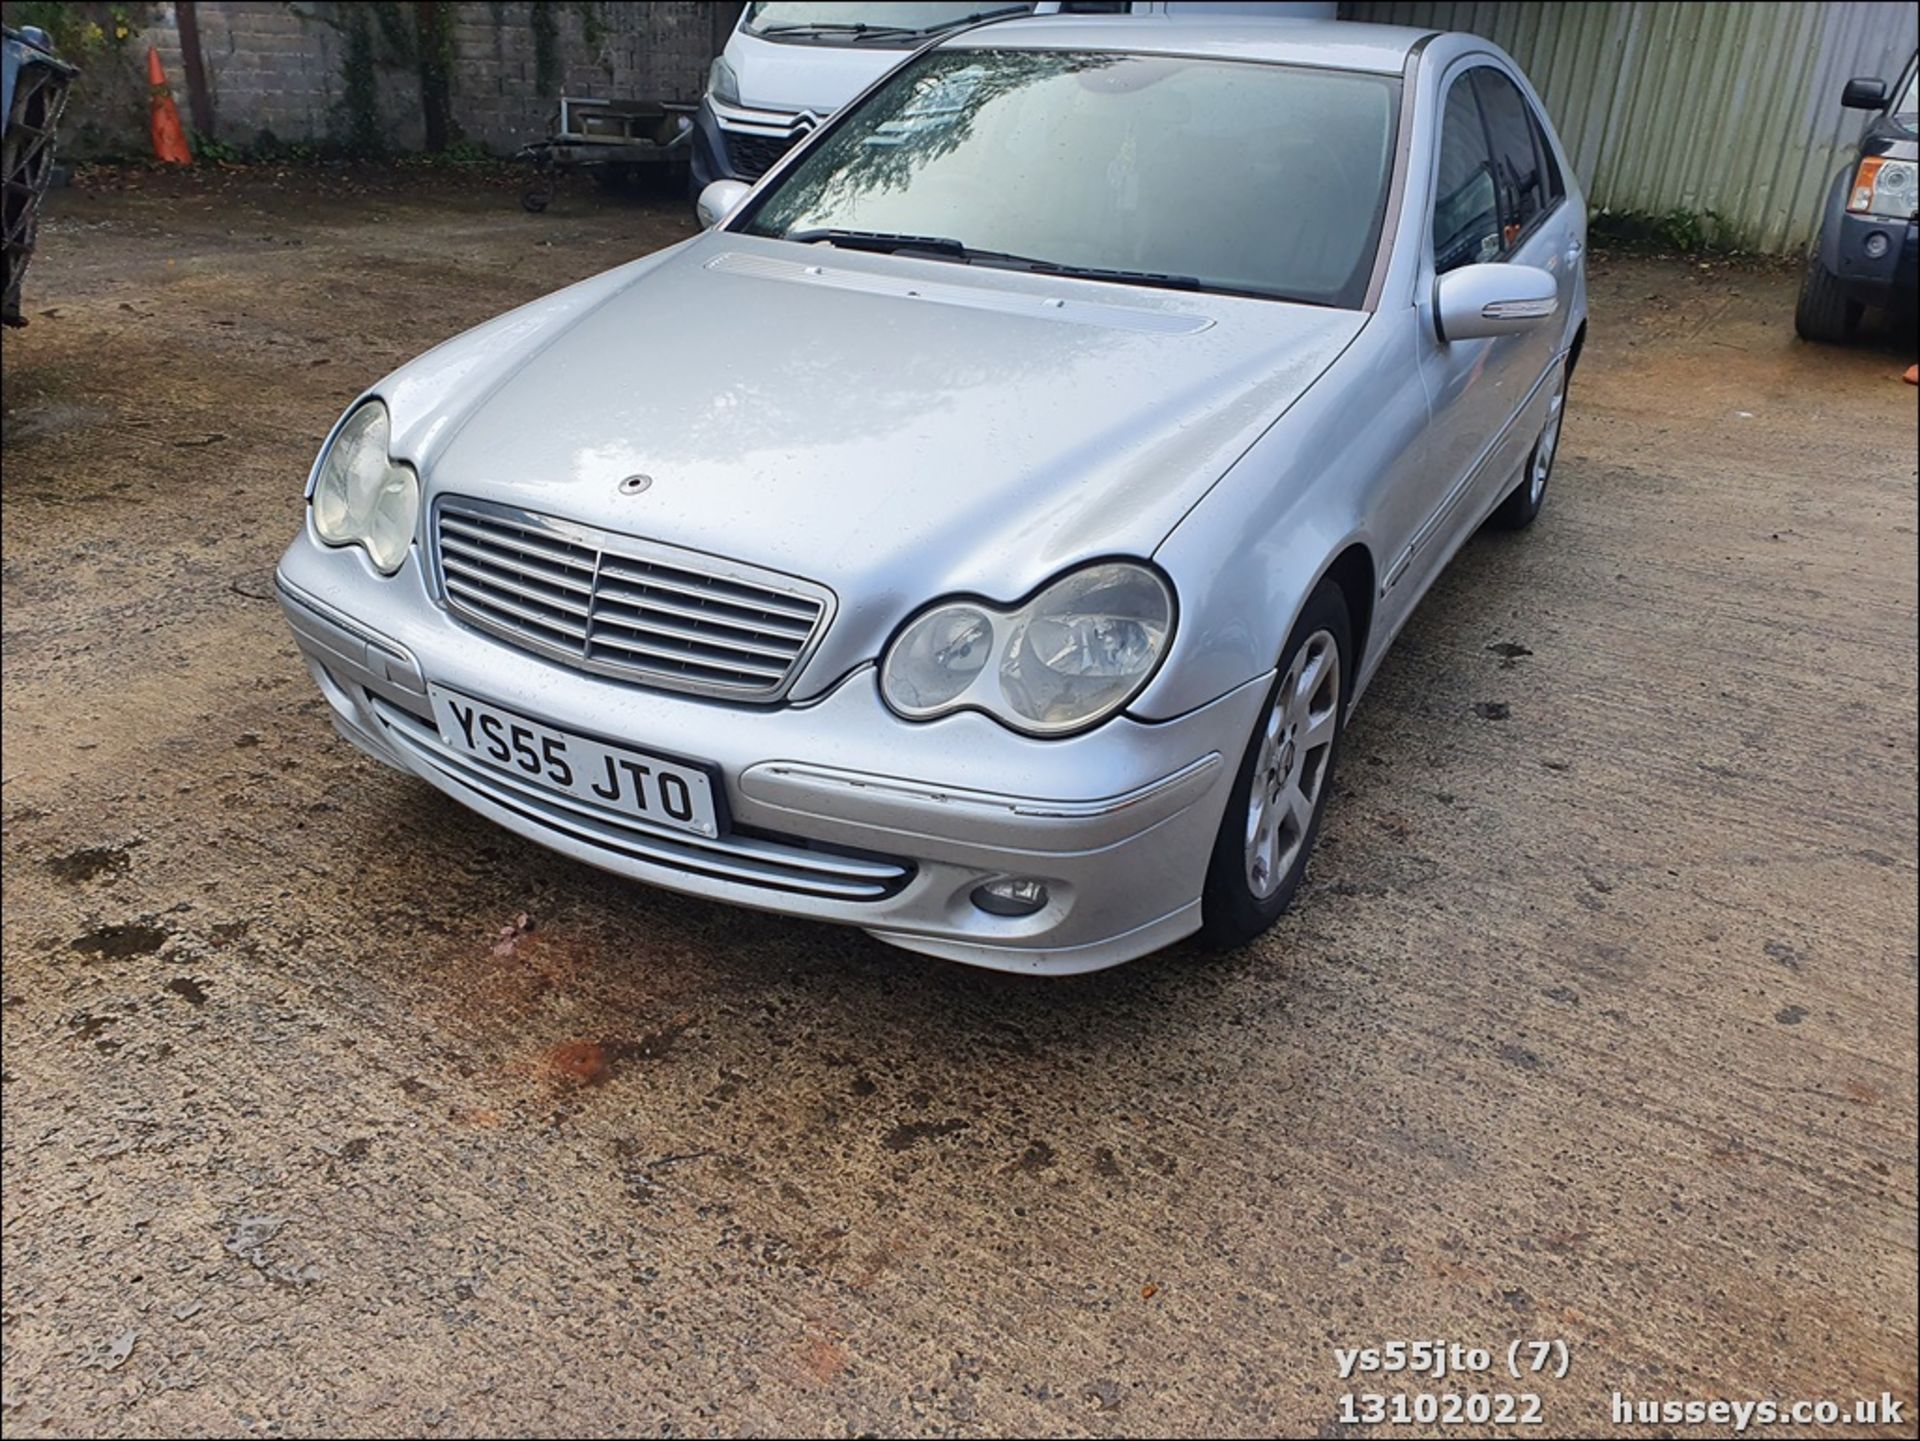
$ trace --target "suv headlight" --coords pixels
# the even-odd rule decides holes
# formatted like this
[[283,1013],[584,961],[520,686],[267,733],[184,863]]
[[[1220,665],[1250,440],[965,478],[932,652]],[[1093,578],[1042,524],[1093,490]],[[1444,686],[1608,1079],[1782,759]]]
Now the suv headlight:
[[723,104],[737,107],[741,105],[737,77],[725,57],[716,57],[711,64],[708,79],[708,93],[715,100]]
[[1905,219],[1916,213],[1916,179],[1920,171],[1914,162],[1874,156],[1863,160],[1858,168],[1847,206],[1848,212]]
[[387,409],[379,399],[368,400],[352,412],[335,434],[321,460],[312,493],[314,526],[321,539],[335,546],[358,545],[365,549],[376,568],[389,576],[400,568],[412,543],[419,510],[419,485],[412,467],[391,460],[388,453],[390,427]]
[[1175,619],[1173,594],[1157,571],[1136,562],[1116,561],[1095,564],[1058,577],[1022,605],[1010,608],[965,598],[936,603],[912,619],[889,645],[881,667],[882,692],[889,706],[910,719],[926,719],[960,709],[980,709],[1014,730],[1037,736],[1055,736],[1088,727],[1116,712],[1143,688],[1165,652]]

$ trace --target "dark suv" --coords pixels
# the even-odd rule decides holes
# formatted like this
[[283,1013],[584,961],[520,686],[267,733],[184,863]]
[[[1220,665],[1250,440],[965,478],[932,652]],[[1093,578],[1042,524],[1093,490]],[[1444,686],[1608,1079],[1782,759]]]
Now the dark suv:
[[1795,315],[1796,330],[1804,339],[1837,343],[1850,339],[1867,306],[1913,307],[1920,245],[1916,229],[1916,170],[1920,169],[1915,60],[1910,60],[1898,84],[1891,90],[1878,78],[1854,78],[1847,83],[1842,102],[1845,107],[1873,112],[1853,157],[1830,186],[1820,227],[1809,251]]

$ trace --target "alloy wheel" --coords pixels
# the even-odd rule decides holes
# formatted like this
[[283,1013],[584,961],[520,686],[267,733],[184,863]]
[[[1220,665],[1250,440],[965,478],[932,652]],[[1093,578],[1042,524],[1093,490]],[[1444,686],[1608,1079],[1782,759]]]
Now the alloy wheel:
[[1253,896],[1263,900],[1272,895],[1290,872],[1305,845],[1326,783],[1340,712],[1340,651],[1330,631],[1315,631],[1297,651],[1262,720],[1259,747],[1248,795],[1245,847],[1246,880]]
[[1535,447],[1529,477],[1529,503],[1536,508],[1540,504],[1550,473],[1563,418],[1566,389],[1566,378],[1563,370],[1556,382],[1550,402],[1549,415]]

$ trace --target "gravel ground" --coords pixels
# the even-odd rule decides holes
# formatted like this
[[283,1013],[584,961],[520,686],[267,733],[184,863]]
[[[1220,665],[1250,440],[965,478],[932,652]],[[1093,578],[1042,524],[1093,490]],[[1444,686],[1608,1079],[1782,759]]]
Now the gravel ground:
[[[1051,983],[972,972],[890,950],[854,932],[745,913],[620,882],[502,833],[336,741],[268,592],[317,439],[366,381],[474,321],[686,233],[685,204],[566,194],[545,217],[523,216],[510,188],[404,175],[251,174],[206,181],[104,175],[57,196],[4,364],[4,1415],[8,1435],[268,1432],[1337,1434],[1346,1390],[1533,1389],[1551,1431],[1615,1432],[1607,1398],[1818,1397],[1916,1393],[1916,502],[1911,340],[1840,352],[1795,343],[1787,273],[1598,257],[1591,334],[1551,503],[1532,534],[1470,544],[1402,638],[1356,717],[1321,851],[1298,909],[1256,948],[1219,958],[1182,947],[1115,972]],[[1334,1350],[1397,1339],[1566,1341],[1564,1380],[1338,1378]]]

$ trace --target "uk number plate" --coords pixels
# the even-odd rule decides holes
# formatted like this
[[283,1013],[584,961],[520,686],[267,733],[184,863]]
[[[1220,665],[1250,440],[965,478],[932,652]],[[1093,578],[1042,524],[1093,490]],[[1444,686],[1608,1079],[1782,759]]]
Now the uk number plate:
[[453,752],[592,805],[663,826],[709,837],[718,835],[717,812],[711,779],[703,769],[634,749],[614,746],[559,729],[435,685],[429,685],[429,694],[441,740]]

